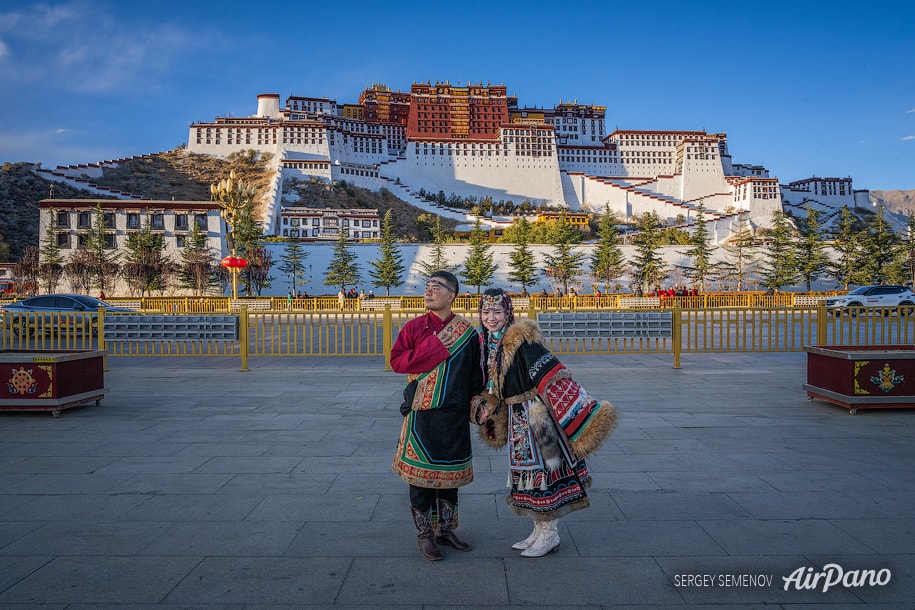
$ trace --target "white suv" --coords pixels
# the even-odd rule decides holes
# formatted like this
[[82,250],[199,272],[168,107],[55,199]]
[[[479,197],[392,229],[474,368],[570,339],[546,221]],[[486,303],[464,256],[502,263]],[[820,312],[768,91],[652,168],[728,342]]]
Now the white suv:
[[896,307],[909,308],[899,310],[904,315],[912,313],[912,308],[915,304],[915,294],[908,287],[897,285],[878,285],[874,286],[862,286],[842,296],[828,298],[825,302],[826,307],[834,309],[838,312],[838,308],[871,307]]

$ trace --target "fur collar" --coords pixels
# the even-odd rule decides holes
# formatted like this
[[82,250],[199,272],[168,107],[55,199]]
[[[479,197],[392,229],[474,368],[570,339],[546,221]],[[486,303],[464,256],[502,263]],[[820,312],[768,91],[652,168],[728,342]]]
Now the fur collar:
[[505,334],[502,339],[503,359],[502,371],[504,376],[505,372],[510,368],[517,351],[524,343],[536,343],[545,344],[545,340],[536,321],[528,319],[520,319],[506,329]]

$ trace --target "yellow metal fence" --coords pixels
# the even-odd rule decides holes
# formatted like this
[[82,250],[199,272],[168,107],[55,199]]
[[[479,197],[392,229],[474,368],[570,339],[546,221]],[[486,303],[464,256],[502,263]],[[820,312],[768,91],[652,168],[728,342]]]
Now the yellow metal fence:
[[[105,321],[125,313],[78,313],[4,314],[0,326],[0,344],[4,350],[56,351],[98,349],[117,356],[240,356],[244,370],[250,357],[305,356],[384,356],[386,361],[399,328],[422,311],[386,308],[366,311],[251,311],[243,304],[237,314],[238,332],[232,339],[184,338],[168,337],[106,340]],[[674,307],[668,310],[672,316],[672,332],[663,337],[554,337],[547,339],[550,349],[559,354],[670,353],[678,368],[681,354],[717,352],[798,352],[811,345],[901,345],[915,343],[915,317],[910,310],[861,308],[834,315],[822,305],[815,307],[729,307],[698,309]],[[515,315],[536,317],[538,311],[532,303]]]

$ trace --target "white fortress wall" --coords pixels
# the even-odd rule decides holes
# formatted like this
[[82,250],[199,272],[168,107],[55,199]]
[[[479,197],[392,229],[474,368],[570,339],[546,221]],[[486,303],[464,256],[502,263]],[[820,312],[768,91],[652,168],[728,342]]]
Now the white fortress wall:
[[582,172],[576,171],[560,171],[560,178],[563,194],[563,199],[565,204],[570,210],[577,211],[581,209],[584,199],[585,184],[589,177]]
[[716,154],[714,158],[698,159],[685,159],[683,163],[682,179],[680,199],[686,202],[694,202],[710,194],[727,192],[731,189],[725,179],[720,160]]
[[[546,202],[555,205],[563,202],[561,181],[554,157],[517,157],[512,154],[495,156],[477,154],[473,156],[459,155],[447,143],[428,143],[412,142],[403,158],[392,161],[382,166],[382,174],[391,179],[399,177],[401,182],[415,192],[421,188],[433,194],[443,190],[447,196],[454,192],[466,196],[484,197],[490,196],[495,200],[511,200],[517,204],[526,199]],[[485,147],[482,152],[489,152]]]

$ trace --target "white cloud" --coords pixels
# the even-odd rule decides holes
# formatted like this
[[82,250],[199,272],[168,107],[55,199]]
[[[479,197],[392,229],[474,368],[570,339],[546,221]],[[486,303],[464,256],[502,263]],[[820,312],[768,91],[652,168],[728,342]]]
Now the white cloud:
[[907,111],[905,112],[908,113],[915,113],[915,108],[913,108]]
[[121,90],[144,90],[158,86],[189,53],[206,45],[205,34],[190,31],[181,26],[150,20],[141,25],[111,12],[104,12],[81,0],[76,0],[67,4],[52,6],[40,4],[0,14],[0,59],[7,58],[0,68],[0,79],[10,83],[31,86],[41,84],[68,91],[84,93],[104,93]]
[[915,135],[911,135],[901,138],[902,141],[908,141],[915,140]]

